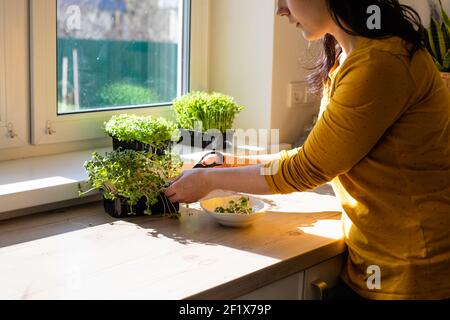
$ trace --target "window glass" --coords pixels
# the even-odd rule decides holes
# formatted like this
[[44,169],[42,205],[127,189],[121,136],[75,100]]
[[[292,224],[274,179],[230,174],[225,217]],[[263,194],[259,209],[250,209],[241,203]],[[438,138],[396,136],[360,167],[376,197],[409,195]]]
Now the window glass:
[[180,23],[179,10],[180,2],[176,0],[57,0],[57,60],[58,114],[63,114],[94,111],[128,107],[138,107],[169,104],[177,95],[179,82],[179,69]]

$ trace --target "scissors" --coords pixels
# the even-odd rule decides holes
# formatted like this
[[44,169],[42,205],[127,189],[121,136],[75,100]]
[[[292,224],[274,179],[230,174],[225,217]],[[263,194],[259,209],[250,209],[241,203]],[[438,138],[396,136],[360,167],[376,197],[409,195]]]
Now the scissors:
[[[215,151],[210,152],[203,156],[199,163],[194,166],[193,169],[198,169],[198,168],[202,169],[211,168],[216,168],[225,167],[224,164],[224,155],[221,153],[214,150]],[[210,165],[206,165],[206,166],[202,164],[203,160],[210,155],[217,155],[222,159],[221,163],[214,163]]]

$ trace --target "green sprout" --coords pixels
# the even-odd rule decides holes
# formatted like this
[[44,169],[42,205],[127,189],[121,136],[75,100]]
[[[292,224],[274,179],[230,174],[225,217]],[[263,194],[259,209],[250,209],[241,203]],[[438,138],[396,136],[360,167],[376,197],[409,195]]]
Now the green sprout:
[[[158,203],[158,197],[167,190],[167,186],[181,173],[182,162],[179,156],[171,154],[159,156],[152,154],[130,150],[123,151],[114,151],[103,156],[97,153],[93,153],[91,160],[85,163],[85,168],[88,174],[88,179],[92,189],[84,192],[80,191],[80,197],[94,190],[101,190],[105,199],[114,201],[119,198],[125,198],[133,215],[132,206],[136,205],[142,198],[146,199],[147,210],[146,214],[151,215],[151,207]],[[178,214],[178,212],[173,212],[169,202],[168,204],[171,214]]]
[[219,207],[215,209],[215,213],[226,214],[236,214],[249,215],[253,213],[253,209],[250,205],[250,199],[247,197],[242,197],[237,201],[230,201],[227,208],[221,207]]
[[118,116],[113,116],[109,121],[105,123],[105,130],[108,135],[120,141],[129,142],[133,142],[135,141],[150,145],[152,147],[157,149],[166,146],[167,142],[172,140],[177,129],[175,123],[169,120],[162,118],[154,118],[150,116],[146,117],[134,115],[123,114]]
[[223,133],[232,128],[234,122],[237,115],[244,110],[244,107],[237,104],[232,97],[217,93],[209,94],[205,92],[192,92],[175,100],[173,103],[173,107],[176,114],[179,127],[180,128],[191,130],[198,130],[198,123],[201,123],[203,132],[210,130],[218,130]]

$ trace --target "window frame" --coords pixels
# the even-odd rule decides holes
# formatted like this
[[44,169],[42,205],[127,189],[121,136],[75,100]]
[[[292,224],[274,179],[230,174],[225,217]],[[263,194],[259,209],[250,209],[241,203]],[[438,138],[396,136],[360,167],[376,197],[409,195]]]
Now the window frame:
[[[35,0],[30,2],[30,9],[31,75],[31,136],[33,145],[41,145],[104,138],[105,134],[102,128],[104,122],[114,115],[120,113],[131,113],[141,115],[159,116],[173,119],[174,115],[170,104],[155,106],[123,108],[119,108],[108,111],[91,112],[61,115],[57,115],[57,81],[56,77],[57,71],[56,61],[57,47],[57,30],[56,26],[57,16],[57,0]],[[184,39],[179,47],[178,60],[179,75],[178,80],[178,96],[190,91],[188,73],[190,69],[189,58],[191,20],[191,0],[181,0],[179,9],[184,21],[180,25],[180,39]]]
[[6,78],[5,69],[6,65],[5,61],[6,61],[5,57],[6,41],[5,36],[6,32],[5,23],[5,4],[4,0],[0,0],[0,127],[6,127]]
[[0,0],[0,149],[13,148],[21,147],[27,145],[29,141],[29,70],[28,23],[28,0],[18,0],[12,1],[4,0]]

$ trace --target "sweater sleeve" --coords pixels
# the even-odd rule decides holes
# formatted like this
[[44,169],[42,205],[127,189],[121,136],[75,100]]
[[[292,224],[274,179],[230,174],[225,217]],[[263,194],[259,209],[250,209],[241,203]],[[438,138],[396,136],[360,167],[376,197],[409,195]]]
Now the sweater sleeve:
[[386,52],[378,52],[376,57],[367,56],[363,58],[354,56],[346,61],[335,81],[335,89],[325,111],[313,130],[303,147],[287,154],[280,160],[269,163],[265,168],[265,178],[272,192],[284,194],[312,190],[351,170],[358,163],[367,156],[387,130],[393,125],[406,109],[414,87],[410,74],[406,67],[400,60]]

